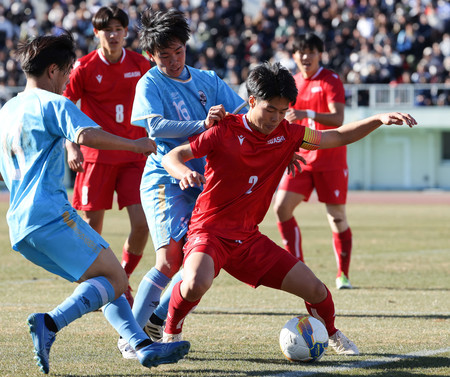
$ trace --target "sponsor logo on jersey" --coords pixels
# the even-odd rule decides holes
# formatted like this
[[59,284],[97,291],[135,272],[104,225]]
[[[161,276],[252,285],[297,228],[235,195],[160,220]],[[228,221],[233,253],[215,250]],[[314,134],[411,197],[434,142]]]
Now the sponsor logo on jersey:
[[285,141],[285,137],[283,136],[280,136],[273,138],[267,141],[267,144],[271,144],[280,143],[284,141]]
[[96,78],[99,83],[101,83],[102,79],[102,75],[97,75]]
[[311,93],[316,93],[321,92],[323,91],[322,87],[318,86],[314,87],[311,88]]
[[124,78],[127,78],[140,77],[141,75],[140,71],[135,71],[131,72],[128,72],[124,73]]
[[206,94],[201,90],[198,91],[199,95],[201,104],[204,106],[206,105],[207,99]]
[[243,142],[245,138],[244,136],[240,135],[238,137],[240,145],[242,146]]

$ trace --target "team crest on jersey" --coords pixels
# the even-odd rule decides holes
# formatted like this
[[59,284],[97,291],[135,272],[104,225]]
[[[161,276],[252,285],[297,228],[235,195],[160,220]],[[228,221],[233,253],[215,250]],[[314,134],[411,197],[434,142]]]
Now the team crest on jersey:
[[198,91],[199,95],[201,104],[204,106],[206,105],[207,99],[206,94],[201,90]]
[[97,75],[96,78],[99,83],[101,83],[103,77],[101,76],[103,75]]

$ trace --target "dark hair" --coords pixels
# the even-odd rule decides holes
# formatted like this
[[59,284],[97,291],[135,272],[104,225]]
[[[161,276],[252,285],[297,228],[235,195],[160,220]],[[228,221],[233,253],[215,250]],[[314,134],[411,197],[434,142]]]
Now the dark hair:
[[141,23],[142,25],[139,31],[139,39],[141,49],[150,53],[153,54],[157,51],[167,48],[174,42],[178,40],[183,44],[186,44],[190,37],[190,29],[183,12],[179,11],[174,8],[171,8],[165,11],[162,10],[154,11],[150,7],[141,14]]
[[324,52],[324,43],[320,37],[313,33],[305,33],[307,34],[302,34],[295,36],[294,41],[292,47],[292,54],[298,51],[303,52],[307,49],[312,50],[316,49],[320,52]]
[[16,56],[21,63],[21,67],[27,76],[40,77],[51,64],[56,64],[61,71],[70,70],[75,62],[76,56],[73,36],[65,30],[61,35],[57,36],[51,35],[39,36],[24,42],[20,42],[16,51]]
[[298,92],[294,78],[287,68],[283,67],[280,63],[271,64],[268,62],[264,62],[250,71],[246,84],[248,95],[252,95],[258,99],[269,100],[276,97],[280,97],[288,99],[291,104],[294,104],[296,100]]
[[116,20],[120,22],[120,23],[125,29],[129,23],[129,19],[127,14],[121,9],[116,6],[104,6],[97,11],[93,17],[92,22],[94,28],[98,30],[102,30],[108,27],[108,23],[112,20]]

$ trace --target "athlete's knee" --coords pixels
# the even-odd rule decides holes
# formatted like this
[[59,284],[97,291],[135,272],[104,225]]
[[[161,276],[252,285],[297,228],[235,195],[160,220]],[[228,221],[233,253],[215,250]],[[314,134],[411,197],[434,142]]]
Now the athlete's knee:
[[185,298],[190,299],[192,301],[197,300],[201,298],[208,290],[212,284],[212,279],[210,279],[204,275],[199,274],[191,277],[184,278],[183,283],[185,286],[185,290],[188,297]]
[[321,302],[326,299],[327,295],[327,290],[325,285],[317,278],[318,279],[311,280],[309,289],[310,293],[309,294],[309,298],[310,299],[306,300],[312,304],[316,304]]
[[285,221],[289,219],[293,216],[293,209],[289,206],[287,205],[283,202],[279,202],[275,201],[273,208],[279,222],[280,221]]

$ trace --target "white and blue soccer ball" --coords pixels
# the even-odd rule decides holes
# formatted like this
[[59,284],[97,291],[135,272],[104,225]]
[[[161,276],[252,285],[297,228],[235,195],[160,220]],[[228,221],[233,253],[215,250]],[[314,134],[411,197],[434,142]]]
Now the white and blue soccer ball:
[[293,318],[286,323],[281,330],[279,341],[282,353],[288,360],[296,362],[312,362],[320,360],[325,353],[328,346],[328,334],[324,325],[317,319],[307,315]]

